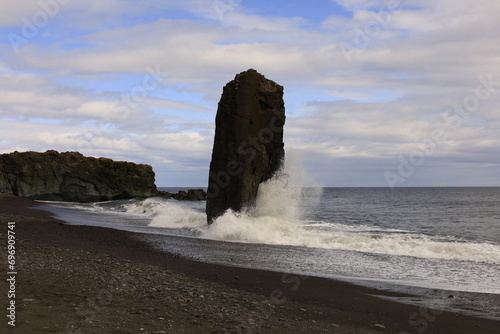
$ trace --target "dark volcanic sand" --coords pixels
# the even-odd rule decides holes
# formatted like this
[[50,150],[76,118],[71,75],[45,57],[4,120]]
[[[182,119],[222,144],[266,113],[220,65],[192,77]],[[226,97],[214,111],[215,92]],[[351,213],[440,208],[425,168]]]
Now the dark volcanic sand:
[[498,333],[500,322],[445,312],[437,314],[430,310],[383,300],[370,295],[396,296],[392,294],[328,279],[288,275],[272,272],[229,267],[200,263],[157,251],[128,232],[96,227],[67,225],[52,218],[40,203],[8,195],[0,195],[0,226],[4,278],[7,272],[7,221],[16,222],[16,327],[7,326],[7,281],[3,278],[1,288],[3,316],[0,328],[2,333],[58,333],[109,333],[114,334],[137,333],[487,333]]

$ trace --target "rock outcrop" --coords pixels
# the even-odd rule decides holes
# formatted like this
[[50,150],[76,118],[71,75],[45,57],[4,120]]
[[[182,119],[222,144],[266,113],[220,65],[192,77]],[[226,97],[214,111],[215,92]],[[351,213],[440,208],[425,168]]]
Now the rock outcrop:
[[238,75],[224,87],[221,99],[219,103],[216,118],[216,127],[208,185],[206,211],[209,224],[228,209],[240,212],[242,208],[254,205],[259,186],[263,182],[271,178],[281,167],[284,157],[283,128],[285,121],[285,110],[283,96],[283,87],[272,81],[267,79],[255,70],[251,69]]
[[45,153],[29,152],[4,154],[0,155],[0,193],[10,193],[22,197],[26,197],[35,199],[86,202],[153,196],[158,193],[155,184],[155,175],[151,166],[126,162],[119,162],[103,158],[85,157],[77,152],[58,153],[57,151],[46,151]]
[[180,190],[176,193],[172,193],[165,191],[159,191],[158,196],[164,197],[167,198],[171,198],[182,201],[199,201],[206,200],[207,194],[206,196],[206,192],[202,189],[191,189],[187,190],[187,192],[183,190]]

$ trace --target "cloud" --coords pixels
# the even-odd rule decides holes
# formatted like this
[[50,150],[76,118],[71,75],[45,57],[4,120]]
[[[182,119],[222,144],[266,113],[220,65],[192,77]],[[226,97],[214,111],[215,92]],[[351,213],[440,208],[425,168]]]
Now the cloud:
[[[318,26],[305,25],[303,18],[259,16],[245,7],[245,2],[228,0],[142,1],[140,7],[132,0],[72,0],[60,5],[58,12],[16,51],[5,37],[0,44],[0,123],[0,150],[80,150],[87,154],[154,164],[163,186],[173,174],[178,183],[206,182],[206,170],[210,159],[215,113],[223,86],[238,73],[249,68],[255,68],[284,86],[288,118],[285,130],[287,150],[303,152],[308,168],[328,185],[384,185],[383,172],[397,168],[400,156],[408,156],[423,146],[437,128],[447,134],[416,174],[404,184],[461,183],[498,183],[493,171],[499,162],[494,153],[499,144],[500,60],[499,22],[495,14],[500,4],[492,0],[483,1],[472,6],[467,1],[402,1],[395,11],[389,11],[389,2],[380,0],[335,1],[352,13],[352,17],[331,16]],[[36,0],[0,5],[0,33],[5,36],[13,32],[22,36],[23,18],[32,21],[33,15],[44,10]],[[454,106],[473,101],[480,78],[492,80],[488,97],[480,100],[472,112],[460,114]],[[446,170],[461,166],[458,171],[443,179]],[[481,176],[473,175],[474,166],[485,169]],[[463,181],[468,172],[471,180]]]
[[39,4],[40,0],[27,0],[23,1],[19,1],[14,3],[4,2],[0,2],[0,26],[10,26],[10,27],[19,25],[22,21],[22,17],[29,17],[31,18],[33,14],[41,10],[41,8]]

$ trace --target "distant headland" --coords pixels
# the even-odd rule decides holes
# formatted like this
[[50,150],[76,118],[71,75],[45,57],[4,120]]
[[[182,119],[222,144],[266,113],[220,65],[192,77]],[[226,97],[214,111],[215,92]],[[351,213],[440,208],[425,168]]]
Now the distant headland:
[[33,152],[16,152],[0,155],[0,193],[9,193],[21,197],[44,200],[83,202],[90,202],[132,198],[137,197],[148,197],[158,195],[158,191],[155,182],[155,173],[150,165],[119,161],[103,158],[86,157],[78,152],[66,152],[60,153],[53,150],[49,150],[43,153]]

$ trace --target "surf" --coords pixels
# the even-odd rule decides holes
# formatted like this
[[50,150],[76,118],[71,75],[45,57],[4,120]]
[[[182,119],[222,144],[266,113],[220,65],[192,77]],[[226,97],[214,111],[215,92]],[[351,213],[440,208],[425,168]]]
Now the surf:
[[191,208],[184,203],[173,200],[149,199],[126,208],[127,212],[135,213],[140,212],[151,217],[150,227],[169,229],[175,234],[175,230],[188,230],[197,238],[231,242],[304,247],[362,252],[367,253],[434,259],[470,261],[500,264],[500,246],[488,243],[475,243],[451,236],[432,236],[409,230],[383,228],[363,225],[349,225],[333,221],[317,221],[305,220],[302,215],[301,201],[321,198],[322,188],[309,189],[305,193],[301,184],[293,181],[288,173],[281,172],[260,187],[255,207],[245,209],[241,212],[228,211],[213,222],[209,227],[206,223],[206,218],[201,205],[196,209]]

